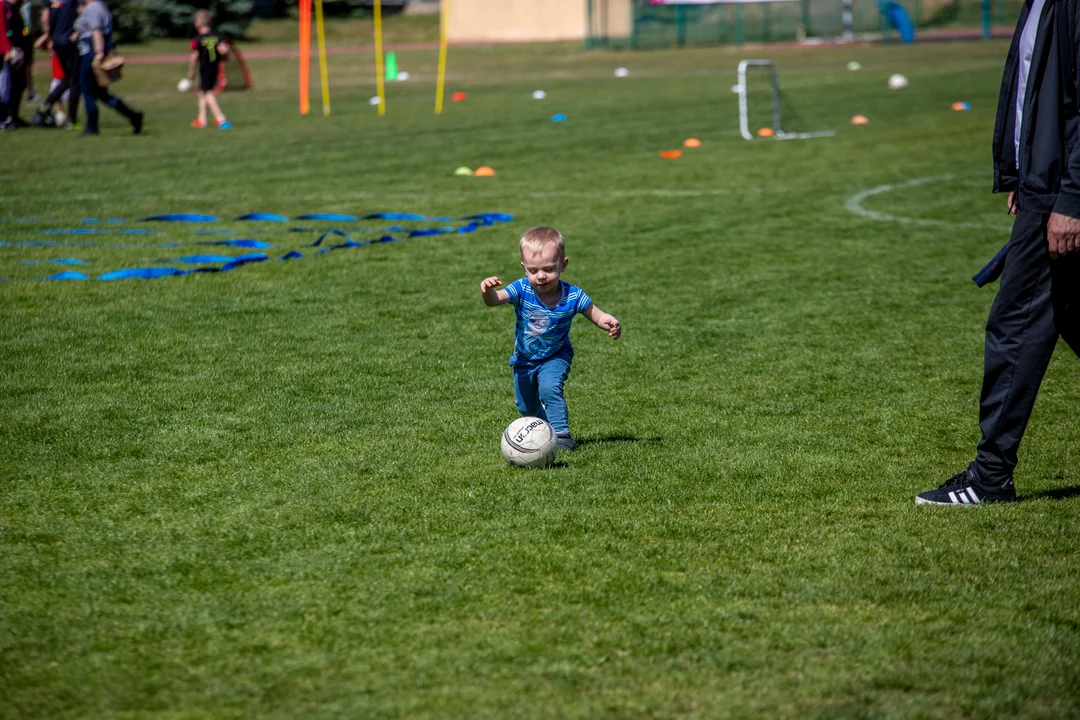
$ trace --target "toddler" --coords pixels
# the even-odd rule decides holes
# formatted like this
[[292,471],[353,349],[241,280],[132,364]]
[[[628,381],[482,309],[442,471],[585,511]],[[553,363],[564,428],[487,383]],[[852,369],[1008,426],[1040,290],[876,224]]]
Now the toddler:
[[569,332],[573,316],[580,313],[615,340],[622,334],[618,319],[595,306],[584,291],[560,279],[568,264],[564,249],[564,239],[558,231],[549,227],[536,227],[527,231],[520,239],[521,264],[527,276],[501,288],[499,277],[487,277],[480,286],[484,303],[490,307],[511,303],[515,309],[516,323],[514,351],[509,363],[513,368],[515,403],[522,415],[539,417],[548,421],[556,433],[559,449],[572,450],[576,444],[570,432],[567,405],[564,398],[564,384],[570,370],[573,352],[569,339]]

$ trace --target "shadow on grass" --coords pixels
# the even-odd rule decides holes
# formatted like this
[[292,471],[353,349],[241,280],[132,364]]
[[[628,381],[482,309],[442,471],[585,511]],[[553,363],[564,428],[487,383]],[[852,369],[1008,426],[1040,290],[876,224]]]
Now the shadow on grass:
[[621,443],[641,443],[656,444],[664,442],[662,437],[653,437],[643,438],[625,435],[611,435],[609,436],[603,436],[578,439],[576,444],[578,448],[596,444]]
[[1071,487],[1059,488],[1042,491],[1022,496],[1021,501],[1027,501],[1043,499],[1052,500],[1064,500],[1075,497],[1080,496],[1080,486],[1073,486]]

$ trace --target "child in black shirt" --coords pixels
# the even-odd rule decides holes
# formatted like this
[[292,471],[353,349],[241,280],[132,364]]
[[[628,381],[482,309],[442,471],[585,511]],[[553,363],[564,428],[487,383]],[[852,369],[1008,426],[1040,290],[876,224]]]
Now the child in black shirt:
[[207,124],[207,107],[213,114],[218,128],[224,130],[231,129],[232,125],[221,111],[214,90],[218,83],[220,65],[224,60],[228,52],[228,46],[221,36],[212,31],[210,12],[200,9],[195,12],[194,24],[198,34],[192,41],[187,80],[194,80],[196,66],[199,70],[200,82],[197,92],[198,96],[198,116],[190,125],[195,128],[205,128]]

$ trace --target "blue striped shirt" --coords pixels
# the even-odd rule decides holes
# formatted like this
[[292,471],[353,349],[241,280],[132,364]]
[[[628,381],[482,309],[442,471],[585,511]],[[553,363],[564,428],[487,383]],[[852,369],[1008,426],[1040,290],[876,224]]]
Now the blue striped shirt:
[[569,332],[574,315],[587,309],[593,303],[587,294],[578,287],[562,282],[562,296],[557,305],[550,306],[539,298],[526,278],[522,278],[505,287],[515,308],[516,323],[514,352],[510,360],[510,365],[526,364],[544,361],[563,351],[573,352],[569,338]]

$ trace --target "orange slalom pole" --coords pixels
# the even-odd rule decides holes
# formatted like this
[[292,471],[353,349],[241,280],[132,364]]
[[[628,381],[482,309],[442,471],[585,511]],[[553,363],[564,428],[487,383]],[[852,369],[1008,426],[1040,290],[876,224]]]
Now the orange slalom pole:
[[311,31],[311,0],[299,0],[299,73],[300,113],[304,115],[308,114],[310,109],[310,53]]

